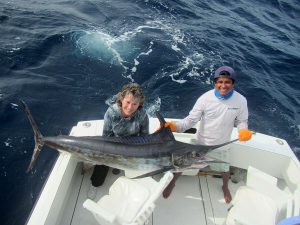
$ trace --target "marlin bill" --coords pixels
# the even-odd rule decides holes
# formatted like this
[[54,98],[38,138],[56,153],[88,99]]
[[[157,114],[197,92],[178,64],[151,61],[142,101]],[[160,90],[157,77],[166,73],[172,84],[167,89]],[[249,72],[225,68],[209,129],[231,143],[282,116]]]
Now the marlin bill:
[[176,141],[169,127],[164,126],[165,122],[164,118],[157,112],[156,114],[162,128],[152,134],[132,137],[115,137],[93,136],[76,137],[65,135],[61,135],[50,137],[44,137],[39,130],[28,107],[25,102],[21,100],[21,103],[26,113],[32,127],[34,135],[35,145],[30,164],[26,172],[31,171],[44,145],[60,151],[68,152],[77,157],[79,161],[83,161],[92,164],[102,164],[123,170],[129,169],[133,170],[146,171],[141,177],[150,176],[167,171],[181,172],[187,169],[203,168],[209,163],[218,161],[206,158],[205,155],[210,151],[236,141],[234,140],[221,145],[211,146],[194,145],[182,142]]

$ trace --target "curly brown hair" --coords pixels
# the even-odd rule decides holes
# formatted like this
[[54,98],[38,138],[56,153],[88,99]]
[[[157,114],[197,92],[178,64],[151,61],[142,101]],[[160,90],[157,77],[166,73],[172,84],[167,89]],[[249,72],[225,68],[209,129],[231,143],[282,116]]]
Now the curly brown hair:
[[117,95],[116,103],[117,103],[120,108],[122,105],[122,101],[127,95],[131,95],[135,98],[138,99],[139,103],[139,108],[143,107],[144,105],[145,97],[139,84],[135,83],[131,83],[123,86],[121,90]]

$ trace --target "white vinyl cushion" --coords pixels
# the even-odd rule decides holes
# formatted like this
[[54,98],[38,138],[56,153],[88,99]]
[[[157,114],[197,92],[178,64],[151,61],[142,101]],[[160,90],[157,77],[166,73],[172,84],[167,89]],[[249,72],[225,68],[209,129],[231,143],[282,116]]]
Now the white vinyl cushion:
[[298,216],[300,213],[300,188],[298,187],[294,192],[293,197],[294,209],[293,216]]
[[277,183],[277,178],[270,175],[250,166],[249,167],[247,173],[247,179],[246,186],[240,187],[236,193],[232,202],[233,206],[231,210],[229,211],[226,224],[231,225],[245,224],[250,225],[275,225],[279,221],[292,214],[292,196],[288,193],[278,188]]
[[290,201],[291,196],[277,187],[277,178],[274,177],[257,169],[250,166],[249,167],[247,173],[247,184],[246,182],[247,187],[250,187],[264,195],[268,196],[274,200],[277,206],[279,212],[284,213],[286,213],[287,206],[289,199]]
[[147,189],[140,184],[129,179],[124,177],[119,177],[110,188],[109,194],[100,199],[98,202],[99,205],[104,207],[108,210],[116,214],[119,221],[123,221],[127,223],[131,222],[137,214],[142,206],[148,198],[150,193]]
[[101,198],[97,203],[88,199],[83,204],[84,208],[85,208],[93,213],[97,221],[102,225],[144,225],[145,223],[151,215],[155,207],[155,202],[172,179],[174,174],[170,171],[165,173],[159,182],[150,177],[138,179],[130,179],[126,177],[119,177],[112,185],[109,190],[109,194]]
[[277,186],[277,178],[274,177],[257,169],[253,167],[249,166],[247,172],[247,180],[246,184],[247,186],[255,188],[256,190],[260,190],[264,191],[269,188],[267,187],[273,186]]
[[276,204],[271,198],[260,193],[256,191],[249,187],[243,186],[238,189],[234,198],[233,203],[234,206],[229,211],[226,222],[226,225],[237,225],[241,224],[246,225],[276,225],[277,212],[278,212]]

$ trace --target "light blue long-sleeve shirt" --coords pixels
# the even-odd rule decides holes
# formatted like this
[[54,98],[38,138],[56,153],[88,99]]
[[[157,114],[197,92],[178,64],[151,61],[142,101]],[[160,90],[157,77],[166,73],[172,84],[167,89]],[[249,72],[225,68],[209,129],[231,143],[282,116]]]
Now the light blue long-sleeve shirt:
[[120,107],[115,103],[114,102],[107,110],[104,116],[103,136],[114,136],[118,137],[129,136],[137,136],[145,134],[149,134],[149,120],[148,116],[143,108],[141,108],[136,111],[132,117],[126,118],[122,116]]

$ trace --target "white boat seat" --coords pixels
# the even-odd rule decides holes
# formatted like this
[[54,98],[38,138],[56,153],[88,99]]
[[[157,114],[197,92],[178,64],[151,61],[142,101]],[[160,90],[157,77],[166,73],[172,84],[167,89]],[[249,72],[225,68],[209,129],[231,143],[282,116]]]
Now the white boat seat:
[[292,203],[291,196],[277,187],[277,178],[272,176],[252,167],[249,167],[247,173],[247,179],[246,186],[243,186],[238,189],[233,199],[232,203],[233,205],[228,214],[226,221],[226,225],[275,225],[279,221],[287,216],[292,213]]
[[88,199],[83,203],[83,207],[87,209],[93,213],[97,221],[102,225],[141,225],[145,223],[151,215],[155,207],[155,202],[162,193],[165,188],[173,178],[173,173],[167,172],[158,182],[150,177],[138,179],[130,179],[123,176],[118,178],[112,185],[109,190],[109,194],[104,196],[97,202]]
[[230,210],[227,217],[226,224],[227,225],[276,225],[277,209],[275,202],[270,198],[260,193],[253,189],[245,186],[239,188],[237,192],[233,201],[233,206]]

